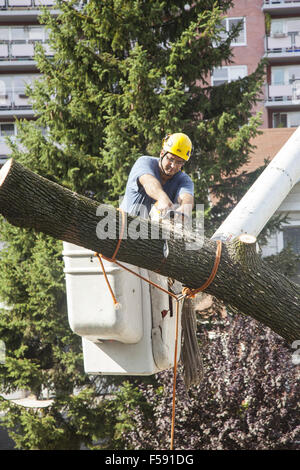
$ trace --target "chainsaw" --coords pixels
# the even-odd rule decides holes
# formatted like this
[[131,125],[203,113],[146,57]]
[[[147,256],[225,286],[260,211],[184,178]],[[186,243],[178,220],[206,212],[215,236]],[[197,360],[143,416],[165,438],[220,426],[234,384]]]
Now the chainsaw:
[[152,207],[149,216],[151,220],[158,222],[170,222],[168,223],[183,225],[185,220],[189,219],[188,218],[185,214],[181,212],[174,209],[170,209],[164,212],[160,211],[157,207],[157,203],[155,203]]

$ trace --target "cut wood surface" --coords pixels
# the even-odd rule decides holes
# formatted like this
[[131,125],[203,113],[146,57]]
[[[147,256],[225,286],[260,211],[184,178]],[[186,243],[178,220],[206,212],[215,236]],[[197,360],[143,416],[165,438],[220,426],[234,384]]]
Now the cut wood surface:
[[[123,223],[123,213],[112,206],[103,204],[73,192],[34,173],[11,158],[0,171],[0,212],[8,222],[15,226],[36,230],[58,239],[73,243],[102,254],[107,257],[111,257],[115,251]],[[256,238],[247,235],[227,244],[223,244],[220,264],[213,282],[207,287],[206,292],[234,308],[238,312],[250,316],[270,328],[289,343],[300,339],[300,287],[281,274],[272,270],[256,253]],[[201,240],[196,233],[184,232],[168,224],[162,224],[126,214],[125,229],[116,259],[121,262],[129,263],[161,274],[176,279],[190,288],[198,288],[207,280],[211,273],[215,260],[217,242],[207,239]],[[166,253],[166,238],[168,246],[168,256],[164,257]]]

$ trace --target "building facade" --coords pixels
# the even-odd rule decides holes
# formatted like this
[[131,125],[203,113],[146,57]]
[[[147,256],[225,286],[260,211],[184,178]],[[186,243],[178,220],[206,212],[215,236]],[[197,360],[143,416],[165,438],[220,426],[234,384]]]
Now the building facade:
[[[222,23],[228,32],[236,24],[241,25],[240,33],[232,45],[234,63],[213,70],[211,76],[211,84],[216,85],[238,79],[252,73],[262,58],[267,58],[268,63],[266,81],[262,94],[262,100],[254,111],[261,111],[263,121],[262,128],[297,127],[300,123],[300,0],[235,0],[234,7],[228,11]],[[47,54],[51,56],[51,50],[47,42],[48,36],[46,29],[38,22],[42,7],[49,8],[53,15],[57,14],[55,7],[55,0],[0,0],[0,166],[9,155],[9,149],[5,141],[5,136],[15,136],[17,131],[14,122],[16,118],[34,119],[34,112],[25,92],[26,84],[34,81],[39,75],[34,58],[35,45],[41,42]]]
[[[262,111],[263,131],[262,136],[257,136],[253,143],[256,147],[248,167],[249,172],[263,164],[264,160],[273,158],[300,124],[300,0],[235,0],[234,7],[230,9],[224,19],[223,24],[227,31],[237,23],[241,25],[240,33],[232,45],[233,53],[233,63],[229,66],[225,66],[214,70],[211,78],[214,85],[219,83],[215,80],[221,77],[220,83],[243,77],[253,72],[262,58],[267,60],[267,71],[265,85],[262,91],[262,100],[255,111]],[[270,238],[267,246],[263,247],[263,255],[268,256],[279,252],[289,245],[296,254],[300,255],[300,181],[294,187],[278,209],[276,213],[288,216],[288,223],[283,225],[283,230],[273,234]],[[300,284],[300,263],[298,263],[298,272],[293,279]]]
[[39,77],[39,75],[34,58],[35,48],[37,43],[41,43],[45,49],[47,54],[51,56],[51,51],[47,42],[48,36],[47,31],[44,26],[40,25],[38,20],[42,7],[48,7],[53,14],[57,14],[54,0],[0,0],[0,166],[9,157],[10,151],[6,142],[6,136],[15,137],[17,131],[15,123],[16,118],[34,119],[34,111],[26,93],[26,85],[31,83]]
[[256,109],[262,111],[263,121],[262,128],[297,127],[300,123],[300,0],[235,0],[234,7],[229,10],[223,23],[227,30],[237,23],[241,24],[241,31],[236,41],[232,44],[234,64],[214,70],[212,76],[212,84],[217,84],[219,78],[224,81],[230,81],[247,75],[253,72],[262,58],[267,58],[267,73],[265,87],[262,91],[263,101]]

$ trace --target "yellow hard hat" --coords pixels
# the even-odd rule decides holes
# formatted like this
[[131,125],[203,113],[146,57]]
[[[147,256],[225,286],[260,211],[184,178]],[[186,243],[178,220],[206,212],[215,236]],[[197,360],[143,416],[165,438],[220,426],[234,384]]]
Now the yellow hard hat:
[[171,153],[187,161],[188,161],[191,155],[192,149],[192,142],[186,134],[182,133],[173,133],[175,134],[170,134],[166,136],[163,140],[163,149],[167,152]]

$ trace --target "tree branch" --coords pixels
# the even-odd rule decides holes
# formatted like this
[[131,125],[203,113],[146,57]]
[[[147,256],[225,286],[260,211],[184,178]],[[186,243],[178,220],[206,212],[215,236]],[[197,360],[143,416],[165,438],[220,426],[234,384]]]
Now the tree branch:
[[[122,224],[122,213],[111,206],[102,204],[73,192],[34,173],[12,159],[5,164],[0,172],[0,213],[13,225],[42,232],[55,238],[76,244],[109,257],[114,254]],[[231,305],[241,313],[248,315],[267,326],[289,342],[300,339],[300,287],[281,274],[274,271],[255,254],[255,242],[242,237],[229,244],[224,244],[218,272],[206,292]],[[181,232],[168,224],[160,224],[126,214],[125,232],[116,259],[171,277],[192,288],[200,287],[208,278],[214,264],[216,252],[216,242],[206,239],[202,241],[195,233]],[[169,254],[165,258],[166,238]]]

